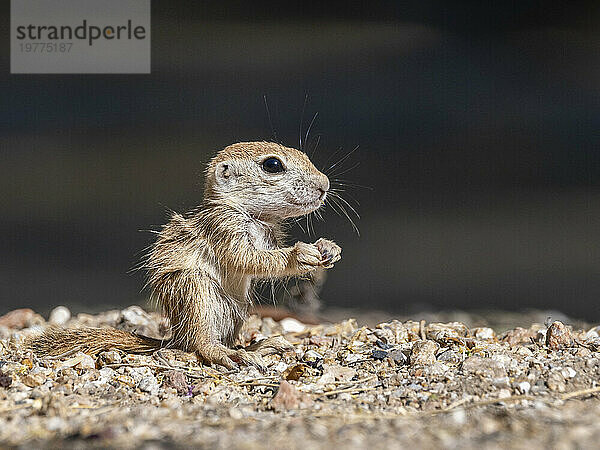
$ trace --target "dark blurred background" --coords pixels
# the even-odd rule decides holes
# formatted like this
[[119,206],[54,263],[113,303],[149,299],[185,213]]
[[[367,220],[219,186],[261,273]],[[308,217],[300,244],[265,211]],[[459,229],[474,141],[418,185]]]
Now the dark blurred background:
[[[355,2],[345,4],[294,2],[267,3],[242,1],[208,4],[193,1],[154,2],[152,12],[152,75],[9,75],[9,1],[3,2],[0,11],[0,145],[1,153],[0,176],[0,312],[25,305],[44,313],[60,303],[79,311],[145,302],[142,273],[129,273],[153,235],[142,230],[157,229],[165,220],[167,208],[184,212],[201,201],[203,165],[214,152],[235,141],[273,138],[263,98],[266,94],[274,127],[281,142],[297,147],[304,106],[303,131],[318,111],[308,148],[321,136],[314,160],[324,169],[359,144],[360,148],[337,168],[347,182],[372,188],[349,187],[345,198],[358,203],[360,238],[344,218],[327,209],[324,222],[315,222],[315,235],[332,237],[344,247],[344,258],[331,273],[323,294],[326,305],[383,309],[395,313],[440,309],[557,309],[576,317],[599,320],[600,270],[600,22],[598,2],[486,1]],[[314,241],[294,225],[293,236]]]

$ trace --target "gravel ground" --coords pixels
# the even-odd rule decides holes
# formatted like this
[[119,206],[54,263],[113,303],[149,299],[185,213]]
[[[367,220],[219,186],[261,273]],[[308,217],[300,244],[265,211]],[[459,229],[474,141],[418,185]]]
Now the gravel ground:
[[[93,356],[75,352],[62,358],[40,358],[22,349],[23,338],[42,329],[48,321],[30,310],[16,310],[0,318],[0,446],[73,448],[90,447],[140,447],[277,448],[306,449],[336,446],[387,448],[419,447],[428,448],[596,448],[600,438],[600,352],[600,327],[572,328],[564,318],[496,333],[492,328],[472,326],[482,318],[461,313],[464,322],[390,321],[363,327],[354,318],[330,324],[306,325],[290,317],[279,321],[253,316],[242,333],[246,343],[279,333],[295,345],[295,352],[267,357],[270,367],[264,374],[251,367],[233,371],[200,365],[194,355],[166,348],[149,355],[126,354],[112,350]],[[49,322],[69,326],[112,326],[156,337],[163,336],[167,328],[157,315],[134,306],[121,311],[110,311],[96,315],[79,314],[76,318],[63,306],[52,311]]]

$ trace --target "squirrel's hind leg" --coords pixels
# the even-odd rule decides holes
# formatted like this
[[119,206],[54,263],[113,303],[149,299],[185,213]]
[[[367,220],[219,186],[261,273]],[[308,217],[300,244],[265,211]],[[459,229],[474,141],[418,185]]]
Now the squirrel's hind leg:
[[197,355],[199,356],[203,363],[210,365],[215,364],[221,365],[230,370],[238,368],[238,362],[230,357],[234,355],[235,351],[226,347],[220,343],[215,345],[203,345],[198,349],[196,351]]
[[203,345],[197,351],[198,354],[205,363],[214,364],[219,364],[229,369],[233,369],[237,368],[241,365],[254,367],[264,373],[267,369],[267,365],[263,358],[264,356],[294,350],[293,346],[281,336],[273,336],[253,344],[242,349],[231,349],[221,344],[211,345]]

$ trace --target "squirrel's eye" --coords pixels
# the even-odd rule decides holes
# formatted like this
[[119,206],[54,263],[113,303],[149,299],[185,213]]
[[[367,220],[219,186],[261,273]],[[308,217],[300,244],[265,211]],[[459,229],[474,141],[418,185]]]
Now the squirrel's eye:
[[263,170],[269,173],[276,173],[285,171],[283,164],[280,159],[273,157],[271,157],[262,162],[262,166]]

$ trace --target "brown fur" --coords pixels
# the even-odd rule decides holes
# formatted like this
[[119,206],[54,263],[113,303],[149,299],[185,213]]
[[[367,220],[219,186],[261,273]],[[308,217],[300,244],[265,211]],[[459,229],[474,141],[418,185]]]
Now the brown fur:
[[[315,210],[324,203],[329,184],[327,177],[316,169],[305,154],[297,150],[269,142],[250,142],[231,145],[218,153],[209,163],[206,173],[204,200],[202,206],[185,215],[175,214],[159,233],[145,264],[152,296],[161,306],[172,326],[172,339],[164,342],[113,329],[91,329],[65,330],[51,328],[28,344],[36,353],[56,355],[77,347],[94,353],[111,347],[134,352],[150,351],[165,346],[196,352],[208,363],[217,363],[230,368],[239,363],[264,367],[261,356],[272,352],[290,349],[290,344],[281,338],[270,338],[246,349],[236,350],[230,348],[235,344],[252,302],[251,283],[256,278],[273,278],[303,275],[322,267],[329,268],[341,258],[341,249],[332,241],[320,239],[313,244],[298,242],[294,246],[284,247],[282,224],[285,219],[305,215]],[[283,173],[267,173],[262,168],[262,161],[273,156],[279,157],[286,169]]]

